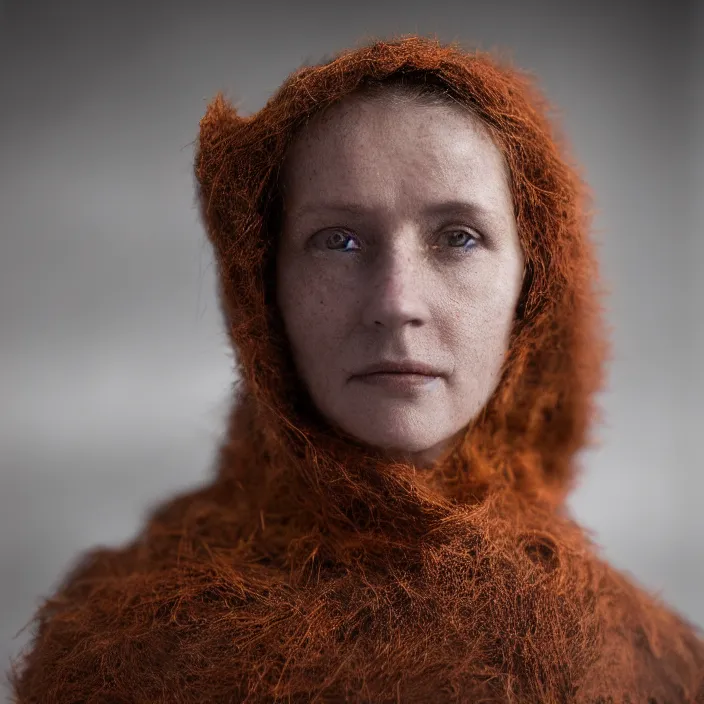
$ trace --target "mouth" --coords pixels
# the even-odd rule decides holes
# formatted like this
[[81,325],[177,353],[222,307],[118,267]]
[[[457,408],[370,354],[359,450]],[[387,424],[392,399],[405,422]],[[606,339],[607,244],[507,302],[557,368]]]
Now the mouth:
[[422,362],[404,360],[402,361],[384,361],[370,365],[350,377],[350,381],[353,381],[395,392],[410,393],[425,389],[435,384],[445,375],[441,370]]
[[424,362],[409,360],[391,361],[390,360],[371,364],[352,375],[352,378],[381,375],[403,375],[434,378],[445,376],[443,372],[437,368]]
[[397,373],[382,372],[363,375],[359,375],[352,377],[351,381],[363,384],[369,387],[374,387],[395,395],[412,396],[422,392],[432,390],[440,380],[440,377],[423,374],[405,373]]

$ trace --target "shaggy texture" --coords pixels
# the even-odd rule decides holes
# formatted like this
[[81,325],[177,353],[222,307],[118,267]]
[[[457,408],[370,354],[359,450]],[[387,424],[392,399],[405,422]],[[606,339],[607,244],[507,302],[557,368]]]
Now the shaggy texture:
[[[597,548],[566,512],[564,501],[579,470],[574,454],[588,442],[606,352],[595,263],[589,240],[589,195],[533,80],[498,56],[412,35],[386,41],[378,40],[294,72],[260,111],[245,118],[219,94],[209,105],[200,125],[195,166],[202,216],[217,259],[221,308],[238,363],[229,425],[209,484],[154,507],[135,540],[118,548],[98,547],[83,556],[33,618],[34,640],[9,673],[16,703],[370,702],[594,703],[669,704],[704,701],[704,644],[696,628],[600,558]],[[388,461],[327,426],[314,410],[295,373],[274,300],[272,269],[280,207],[277,173],[294,134],[311,116],[369,82],[401,75],[442,86],[486,122],[508,161],[520,235],[529,267],[502,380],[492,398],[455,447],[427,471]]]

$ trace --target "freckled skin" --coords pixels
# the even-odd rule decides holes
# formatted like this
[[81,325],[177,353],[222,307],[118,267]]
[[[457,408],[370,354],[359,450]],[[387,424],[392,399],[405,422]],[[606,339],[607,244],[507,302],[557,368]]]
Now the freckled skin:
[[[366,443],[421,465],[433,461],[486,403],[498,383],[521,286],[524,265],[504,159],[479,119],[459,108],[349,96],[303,129],[288,153],[283,173],[284,217],[277,258],[277,296],[296,364],[316,406],[329,421]],[[389,358],[421,361],[438,367],[443,376],[411,393],[402,393],[350,379],[351,375],[370,364]],[[483,210],[428,213],[427,207],[452,200],[478,204]],[[366,209],[360,213],[324,208],[324,203],[360,203]]]

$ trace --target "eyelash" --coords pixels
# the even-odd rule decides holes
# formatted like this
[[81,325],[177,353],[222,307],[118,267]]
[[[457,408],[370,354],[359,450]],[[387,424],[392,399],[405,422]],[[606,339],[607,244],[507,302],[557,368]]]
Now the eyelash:
[[[456,234],[461,233],[470,237],[464,245],[456,247],[450,247],[453,249],[462,249],[466,251],[475,247],[478,241],[478,237],[469,231],[461,229],[447,231],[442,234]],[[351,250],[327,247],[332,251],[350,252],[351,251],[359,251],[359,248]],[[347,233],[343,233],[344,236],[351,239],[353,237]],[[343,230],[335,230],[334,233],[341,233]],[[438,248],[438,245],[434,245],[433,248]],[[473,246],[466,246],[470,244],[471,242]],[[327,237],[326,242],[327,244]]]

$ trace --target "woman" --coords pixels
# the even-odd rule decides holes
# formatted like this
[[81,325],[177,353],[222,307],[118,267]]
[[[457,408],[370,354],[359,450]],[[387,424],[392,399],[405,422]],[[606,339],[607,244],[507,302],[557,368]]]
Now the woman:
[[37,614],[35,641],[11,676],[15,702],[658,702],[704,702],[704,644],[697,629],[603,561],[563,504],[575,476],[575,454],[586,442],[605,349],[595,288],[596,268],[588,242],[587,193],[546,115],[548,106],[526,77],[492,57],[414,36],[369,45],[293,73],[259,113],[243,118],[218,95],[202,120],[195,167],[203,218],[217,258],[223,315],[238,359],[240,386],[212,483],[155,509],[139,537],[122,549],[96,549],[84,557]]

